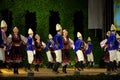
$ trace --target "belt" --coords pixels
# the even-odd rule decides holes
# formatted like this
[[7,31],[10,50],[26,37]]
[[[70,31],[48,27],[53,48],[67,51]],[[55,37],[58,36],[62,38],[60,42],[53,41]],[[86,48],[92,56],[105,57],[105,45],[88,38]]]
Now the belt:
[[20,42],[13,42],[13,44],[11,45],[16,46],[20,46]]

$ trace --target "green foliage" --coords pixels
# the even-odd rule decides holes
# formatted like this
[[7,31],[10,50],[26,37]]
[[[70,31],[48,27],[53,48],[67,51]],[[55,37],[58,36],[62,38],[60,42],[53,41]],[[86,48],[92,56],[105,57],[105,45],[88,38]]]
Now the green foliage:
[[[49,19],[50,13],[48,12],[52,10],[54,11],[58,11],[60,15],[60,22],[63,28],[64,28],[68,29],[69,33],[69,36],[73,39],[74,39],[73,36],[74,25],[73,24],[73,16],[76,11],[82,10],[84,12],[83,14],[85,15],[87,10],[86,6],[86,4],[87,6],[86,1],[78,0],[63,0],[65,1],[61,0],[33,0],[7,0],[2,2],[7,5],[8,10],[12,11],[13,20],[12,23],[13,21],[13,26],[18,26],[18,28],[20,28],[21,33],[24,34],[25,30],[24,32],[25,24],[25,16],[27,9],[30,12],[36,12],[36,18],[37,26],[36,31],[37,29],[36,33],[40,34],[42,38],[46,41],[47,37],[46,36],[48,35],[49,25]],[[86,22],[85,23],[86,25]]]

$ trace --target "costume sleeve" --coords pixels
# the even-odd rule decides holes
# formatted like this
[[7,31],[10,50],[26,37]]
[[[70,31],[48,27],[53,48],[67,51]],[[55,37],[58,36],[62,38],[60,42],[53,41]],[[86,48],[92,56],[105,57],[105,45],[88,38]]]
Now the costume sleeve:
[[10,34],[7,38],[7,45],[9,45],[12,41],[12,35]]
[[59,41],[60,47],[59,45],[60,49],[62,49],[64,48],[64,44],[63,41],[62,36],[59,37]]
[[32,38],[28,38],[28,44],[31,45],[32,45]]
[[27,43],[27,38],[25,36],[21,35],[20,34],[21,40],[25,43]]
[[46,51],[48,51],[51,44],[51,42],[49,40],[46,44]]
[[75,44],[75,51],[80,50],[81,50],[82,45],[82,41],[78,39]]
[[27,50],[35,50],[34,42],[32,38],[30,37],[29,36],[26,44]]
[[46,45],[42,40],[42,44],[45,49]]
[[71,48],[73,48],[74,44],[74,41],[73,40],[69,38],[69,43]]
[[114,44],[115,40],[115,37],[112,33],[108,39],[108,44]]
[[77,40],[74,45],[74,51],[76,52],[80,47],[80,42]]
[[90,54],[93,48],[93,45],[92,44],[88,44],[87,43],[88,47],[85,51],[85,54]]
[[7,43],[7,39],[6,34],[3,30],[2,32],[2,36],[3,42],[5,45]]

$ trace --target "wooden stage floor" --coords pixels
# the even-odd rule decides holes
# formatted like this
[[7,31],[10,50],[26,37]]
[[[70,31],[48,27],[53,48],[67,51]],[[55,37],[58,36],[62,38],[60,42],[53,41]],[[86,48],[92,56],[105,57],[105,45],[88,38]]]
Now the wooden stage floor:
[[[67,70],[67,74],[63,73],[61,68],[59,68],[59,72],[61,73],[57,73],[57,74],[52,71],[51,69],[43,68],[39,68],[39,72],[34,71],[34,70],[31,72],[35,73],[31,76],[38,77],[49,77],[64,76],[75,75],[77,73],[81,75],[95,75],[103,73],[106,74],[106,69],[104,68],[92,68],[90,69],[86,68],[82,71],[75,70],[74,68],[68,68]],[[0,73],[0,78],[1,76],[4,77],[28,77],[29,75],[27,71],[24,70],[26,69],[20,68],[19,70],[19,74],[17,75],[13,74],[13,70],[3,69],[1,69],[2,73]],[[112,73],[112,75],[115,75],[117,73]]]

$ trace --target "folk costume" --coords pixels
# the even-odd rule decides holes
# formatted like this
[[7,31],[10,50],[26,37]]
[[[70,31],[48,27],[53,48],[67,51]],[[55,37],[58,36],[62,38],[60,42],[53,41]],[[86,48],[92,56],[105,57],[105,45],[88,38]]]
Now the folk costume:
[[5,61],[5,51],[4,50],[6,46],[7,40],[6,33],[5,33],[7,29],[7,25],[5,21],[3,19],[1,22],[1,38],[2,38],[1,42],[0,53],[1,51],[0,57],[0,61]]
[[117,63],[116,62],[117,58],[117,54],[118,42],[116,38],[116,29],[114,25],[112,23],[111,28],[111,32],[109,37],[108,38],[108,43],[107,41],[108,45],[108,49],[110,61],[109,63],[110,69],[109,71],[116,71],[117,67]]
[[[5,60],[5,55],[6,43],[7,39],[5,31],[6,33],[7,29],[7,25],[5,21],[3,20],[2,19],[1,24],[0,28],[1,26],[0,33],[0,67],[2,67],[2,64]],[[1,70],[0,73],[2,73]]]
[[83,66],[84,57],[82,49],[83,40],[82,39],[82,34],[79,32],[77,32],[77,35],[78,39],[74,44],[74,52],[75,52],[78,59],[78,60],[75,65],[75,69],[76,67],[79,71],[82,70],[83,70],[84,64]]
[[48,35],[49,40],[46,44],[46,53],[48,61],[47,68],[53,68],[53,64],[55,63],[55,55],[53,47],[54,43],[54,42],[53,38],[51,34]]
[[31,64],[32,64],[34,59],[35,49],[34,45],[35,45],[33,37],[33,32],[31,28],[29,28],[28,33],[29,35],[27,39],[26,48],[27,52],[28,66],[28,70],[31,71]]
[[91,42],[91,38],[89,36],[87,40],[86,49],[84,53],[88,56],[87,57],[88,65],[91,67],[95,66],[94,65],[94,57],[92,52],[93,46],[93,44]]
[[35,39],[35,51],[33,63],[35,66],[35,71],[39,71],[39,65],[43,63],[43,57],[41,51],[41,50],[45,48],[46,44],[42,41],[41,42],[40,37],[37,33],[35,36],[36,41]]
[[60,24],[56,24],[56,29],[57,33],[54,37],[54,50],[56,57],[56,62],[53,68],[53,70],[55,73],[59,73],[58,69],[62,61],[62,50],[64,46],[63,44],[62,35],[61,37],[62,32],[62,28]]
[[62,53],[62,69],[63,73],[67,73],[66,69],[68,65],[69,65],[71,61],[70,60],[70,55],[69,50],[71,46],[72,48],[73,42],[74,41],[69,38],[68,37],[68,32],[65,28],[63,31],[63,39],[64,47]]
[[18,74],[19,73],[18,70],[20,62],[22,62],[23,58],[23,54],[21,50],[21,45],[23,42],[22,38],[23,40],[23,36],[19,34],[19,31],[17,27],[14,27],[13,31],[14,33],[10,35],[9,35],[7,40],[9,40],[8,43],[9,41],[9,45],[11,45],[10,52],[8,55],[9,55],[9,60],[7,61],[11,62],[14,69],[14,74]]

